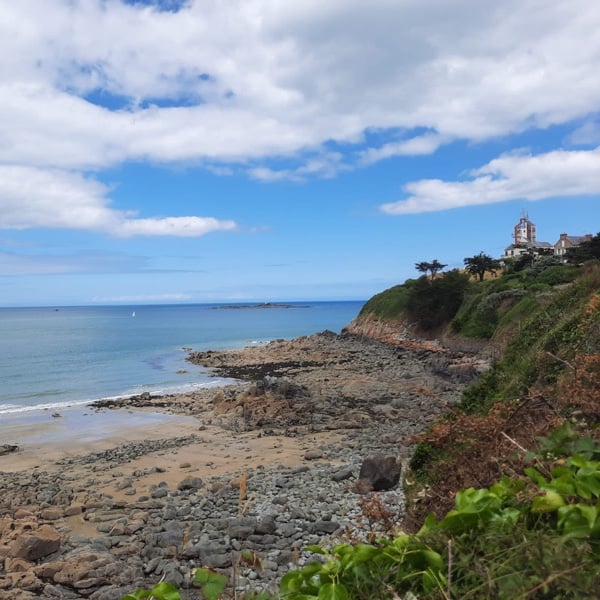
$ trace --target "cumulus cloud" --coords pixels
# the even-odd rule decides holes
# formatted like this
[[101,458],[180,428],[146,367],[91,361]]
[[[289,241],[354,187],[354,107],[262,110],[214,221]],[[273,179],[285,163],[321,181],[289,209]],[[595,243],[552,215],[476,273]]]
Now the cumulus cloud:
[[429,212],[520,199],[533,201],[553,197],[563,197],[594,194],[600,194],[600,147],[590,151],[568,151],[560,150],[538,155],[509,154],[493,160],[482,167],[471,172],[470,178],[465,181],[444,181],[437,179],[427,179],[409,183],[405,187],[405,191],[409,194],[408,198],[396,202],[384,204],[379,208],[386,214],[395,215]]
[[0,166],[0,228],[20,230],[39,227],[72,229],[102,232],[121,237],[127,237],[143,235],[200,236],[213,231],[230,231],[236,229],[236,222],[229,220],[219,220],[209,217],[186,216],[178,217],[136,218],[133,213],[111,209],[107,195],[110,188],[99,182],[77,173],[20,166]]
[[60,0],[23,0],[4,6],[0,34],[0,122],[3,133],[0,159],[39,166],[100,167],[130,159],[164,161],[225,159],[233,162],[300,152],[332,140],[349,145],[360,143],[368,128],[425,128],[438,135],[376,148],[362,156],[368,163],[394,154],[427,153],[448,138],[480,140],[529,128],[567,122],[596,110],[600,102],[600,82],[595,69],[600,62],[600,10],[588,0],[545,3],[542,17],[537,0],[508,0],[500,4],[473,0],[408,2],[337,0],[327,2],[273,3],[268,0],[190,1],[169,12],[148,5],[99,0],[77,3]]
[[[109,191],[97,181],[80,175],[132,161],[159,163],[192,162],[224,175],[243,172],[258,181],[297,180],[326,177],[396,156],[425,155],[456,139],[476,141],[588,118],[600,105],[600,35],[600,9],[588,0],[540,3],[536,0],[507,0],[502,3],[478,0],[409,0],[404,2],[347,0],[284,2],[257,0],[162,2],[21,0],[4,5],[0,22],[0,165],[9,180],[1,183],[2,227],[70,227],[109,232],[113,235],[202,235],[210,231],[235,229],[235,222],[203,217],[137,218],[110,208]],[[474,190],[480,185],[491,201],[508,193],[508,184],[482,172],[472,182],[415,182],[408,187],[409,200],[385,207],[386,212],[444,205],[433,192],[454,196],[451,188]],[[14,169],[26,169],[35,183],[52,183],[43,190],[15,174]],[[573,140],[589,139],[597,134],[593,125],[583,126]],[[370,131],[388,132],[376,142],[371,141]],[[286,167],[276,169],[272,160],[284,158]],[[332,145],[341,150],[338,158],[327,153]],[[392,137],[396,131],[408,132],[402,140]]]

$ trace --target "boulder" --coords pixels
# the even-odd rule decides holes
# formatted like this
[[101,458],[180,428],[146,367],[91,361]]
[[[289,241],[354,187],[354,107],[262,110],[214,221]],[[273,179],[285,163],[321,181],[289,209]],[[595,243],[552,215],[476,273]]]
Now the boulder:
[[34,561],[40,558],[56,552],[60,547],[60,535],[57,530],[48,525],[43,525],[36,530],[20,533],[10,547],[10,556],[17,558],[23,558],[30,561]]
[[364,490],[382,491],[390,489],[397,485],[400,479],[401,469],[399,464],[394,456],[375,456],[364,459],[359,472],[359,489]]

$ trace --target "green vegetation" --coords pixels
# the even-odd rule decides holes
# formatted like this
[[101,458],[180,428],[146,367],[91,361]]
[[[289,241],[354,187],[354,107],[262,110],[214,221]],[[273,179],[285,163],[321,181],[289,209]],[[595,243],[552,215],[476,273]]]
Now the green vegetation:
[[[212,570],[207,568],[200,568],[196,570],[194,577],[194,583],[201,588],[203,600],[218,600],[221,596],[225,588],[227,581],[227,577]],[[141,600],[145,599],[154,600],[181,600],[181,596],[179,591],[176,586],[168,582],[164,581],[157,584],[150,589],[141,589],[132,594],[128,594],[123,596],[122,600]]]
[[464,258],[465,270],[480,280],[478,281],[484,281],[485,273],[488,272],[495,276],[497,271],[501,269],[500,261],[497,260],[481,252],[473,257],[468,257]]
[[[262,593],[261,597],[294,600],[356,600],[412,598],[446,599],[459,598],[582,598],[595,596],[600,575],[600,460],[600,447],[590,437],[580,438],[567,426],[559,429],[555,435],[541,441],[541,452],[528,456],[528,466],[517,476],[503,477],[487,488],[469,488],[457,492],[453,508],[439,521],[431,514],[415,534],[402,533],[378,539],[372,543],[340,544],[330,550],[317,546],[307,548],[322,558],[301,568],[288,572],[282,580],[279,593],[273,596]],[[198,569],[195,580],[202,588],[203,599],[216,600],[224,592],[225,578],[208,569]],[[180,600],[179,591],[164,581],[150,590],[141,590],[122,599]]]
[[452,270],[433,279],[423,276],[416,280],[409,280],[403,285],[394,287],[382,293],[375,296],[367,302],[361,311],[360,316],[373,315],[380,320],[394,320],[407,319],[415,323],[419,330],[430,331],[447,324],[459,308],[463,300],[465,292],[469,284],[469,275],[456,270]]
[[[529,268],[489,279],[481,279],[484,274],[495,270],[498,262],[481,253],[475,257],[465,258],[467,273],[454,270],[430,278],[425,275],[417,279],[409,279],[404,284],[395,286],[372,297],[361,310],[360,317],[370,316],[383,321],[404,321],[414,325],[418,333],[438,332],[445,327],[448,334],[473,339],[489,340],[495,338],[500,340],[511,337],[533,310],[547,302],[549,295],[560,292],[560,286],[572,283],[581,275],[585,268],[557,262],[556,257],[546,257],[537,261]],[[469,274],[476,274],[478,281],[470,280]]]
[[447,265],[441,263],[436,259],[430,262],[422,261],[415,264],[416,270],[420,272],[425,274],[429,273],[432,280],[436,277],[437,273],[442,271]]
[[600,259],[600,233],[598,233],[589,241],[584,243],[579,246],[572,248],[567,251],[567,257],[568,261],[575,264],[590,260],[594,260]]
[[[560,289],[549,295],[544,294],[521,292],[522,296],[513,296],[513,301],[496,322],[492,335],[501,330],[509,339],[502,360],[496,362],[480,383],[470,387],[463,395],[462,407],[467,412],[475,411],[486,413],[496,401],[519,398],[532,388],[548,393],[547,388],[556,385],[560,376],[582,350],[589,354],[600,353],[600,340],[598,336],[598,316],[588,312],[600,288],[600,270],[597,265],[579,272],[578,278],[567,287]],[[478,306],[483,307],[497,296],[493,293],[479,300]],[[478,321],[473,317],[467,323],[471,326]]]
[[[581,598],[594,596],[600,571],[600,462],[589,457],[600,455],[600,448],[587,438],[579,445],[587,447],[587,453],[564,457],[554,456],[551,464],[542,455],[532,456],[538,468],[530,466],[518,477],[505,477],[488,488],[468,488],[457,493],[454,507],[439,521],[431,514],[417,533],[376,540],[375,544],[339,545],[329,551],[311,546],[313,551],[326,557],[325,562],[316,562],[286,575],[281,584],[281,597],[293,600],[321,599],[422,598]],[[554,447],[552,439],[545,444]]]
[[[294,600],[390,599],[577,598],[596,597],[600,571],[600,310],[600,266],[596,252],[598,237],[577,257],[578,264],[559,264],[551,257],[533,262],[529,268],[488,279],[471,280],[470,274],[456,270],[412,280],[374,296],[362,309],[360,317],[415,323],[420,330],[492,341],[503,353],[479,382],[465,390],[461,402],[419,438],[405,479],[408,507],[402,533],[390,528],[387,536],[367,544],[339,544],[330,550],[315,546],[309,548],[321,559],[285,574],[276,598]],[[213,600],[222,596],[224,580],[216,581],[213,572],[202,568],[196,584],[212,584],[203,590],[203,597]],[[152,590],[140,590],[126,600],[154,597],[158,600],[179,600],[178,592],[163,583]],[[580,256],[593,257],[581,266]]]

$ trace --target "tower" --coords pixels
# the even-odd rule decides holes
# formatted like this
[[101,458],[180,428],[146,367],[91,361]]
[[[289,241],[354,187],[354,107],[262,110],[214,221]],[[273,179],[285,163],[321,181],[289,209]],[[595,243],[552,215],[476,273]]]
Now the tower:
[[529,220],[527,211],[523,210],[520,220],[514,228],[514,243],[515,245],[531,243],[536,243],[536,226]]

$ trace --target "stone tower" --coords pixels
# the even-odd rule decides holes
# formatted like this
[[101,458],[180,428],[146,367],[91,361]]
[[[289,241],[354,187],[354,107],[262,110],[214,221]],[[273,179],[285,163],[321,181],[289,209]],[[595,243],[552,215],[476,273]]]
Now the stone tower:
[[536,243],[536,226],[528,219],[528,213],[524,210],[519,221],[514,228],[514,243],[515,245],[531,243]]

